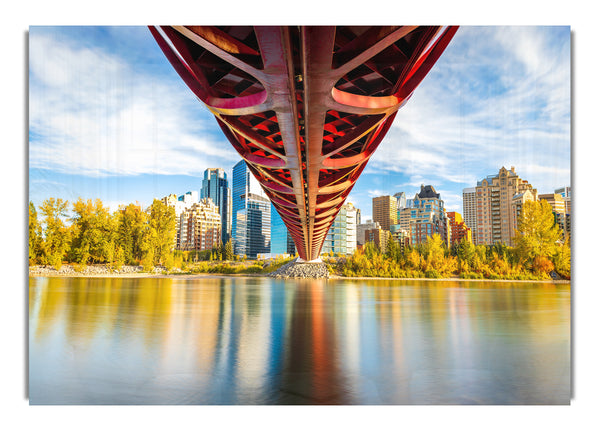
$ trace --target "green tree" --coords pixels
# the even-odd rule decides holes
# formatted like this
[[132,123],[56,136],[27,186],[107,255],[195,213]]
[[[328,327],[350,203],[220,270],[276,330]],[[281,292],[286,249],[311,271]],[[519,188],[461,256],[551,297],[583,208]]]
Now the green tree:
[[456,250],[456,254],[459,260],[460,261],[465,263],[469,267],[471,267],[473,263],[473,259],[476,253],[474,244],[465,237],[458,244]]
[[371,241],[367,241],[364,245],[363,248],[363,252],[367,259],[373,259],[375,255],[379,254],[379,249],[375,243]]
[[37,216],[37,212],[33,203],[34,202],[29,202],[29,227],[28,231],[29,249],[29,261],[30,265],[38,263],[39,259],[43,253],[43,246],[42,229],[41,225],[38,220]]
[[123,249],[120,245],[116,245],[115,248],[114,263],[114,267],[117,269],[121,269],[121,268],[125,263],[125,254]]
[[548,258],[555,254],[559,240],[562,236],[562,232],[555,221],[550,204],[546,200],[540,201],[530,201],[523,204],[514,241],[519,256],[525,260],[532,262],[536,256],[542,256]]
[[394,238],[390,236],[388,243],[386,252],[386,256],[396,262],[400,262],[402,258],[402,250],[400,244],[393,239]]
[[230,238],[225,244],[224,247],[224,252],[225,260],[230,261],[234,259],[234,255],[232,242]]
[[63,220],[67,215],[68,202],[61,199],[49,198],[44,201],[40,207],[40,211],[43,216],[43,222],[45,226],[44,232],[45,242],[44,240],[45,252],[48,263],[56,269],[60,269],[63,260],[70,244],[70,230],[65,224]]

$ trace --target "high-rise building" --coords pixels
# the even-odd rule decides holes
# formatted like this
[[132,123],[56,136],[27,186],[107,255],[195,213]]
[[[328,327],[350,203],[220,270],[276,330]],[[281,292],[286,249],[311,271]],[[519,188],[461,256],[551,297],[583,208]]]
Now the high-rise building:
[[567,210],[566,199],[560,194],[555,193],[551,194],[542,194],[538,195],[539,200],[544,200],[548,202],[552,208],[556,223],[563,232],[563,238],[565,238],[567,234],[570,234],[570,223],[567,223],[567,217],[568,215]]
[[556,189],[555,189],[554,193],[561,195],[565,202],[565,205],[566,213],[569,217],[571,213],[571,188],[570,186],[567,186]]
[[559,194],[564,198],[570,198],[571,196],[571,188],[570,186],[566,186],[554,190],[554,193]]
[[477,183],[476,192],[476,203],[477,215],[475,240],[477,244],[488,244],[503,243],[511,246],[515,227],[517,222],[514,218],[514,212],[512,208],[513,198],[529,189],[537,201],[537,191],[527,181],[520,178],[516,173],[514,167],[508,170],[502,166],[498,174],[488,176]]
[[324,254],[332,252],[338,254],[352,254],[356,248],[357,238],[356,209],[352,203],[346,202],[342,207],[338,213],[326,236],[321,253]]
[[390,226],[397,223],[397,198],[387,195],[389,196],[381,196],[372,198],[373,218],[373,222],[378,222],[383,230],[390,231]]
[[177,200],[184,203],[185,206],[188,207],[195,203],[199,202],[198,196],[198,192],[196,191],[189,191],[184,194],[179,196]]
[[258,182],[248,169],[246,163],[242,160],[233,167],[232,190],[232,234],[234,253],[240,256],[245,255],[250,258],[256,258],[258,254],[269,254],[271,247],[271,203]]
[[454,212],[447,212],[448,219],[450,228],[449,242],[450,244],[459,243],[465,238],[470,242],[472,242],[472,236],[471,229],[467,226],[462,217],[460,213]]
[[473,242],[476,242],[477,213],[477,202],[476,200],[477,192],[475,187],[463,189],[463,209],[464,221],[467,227],[471,228],[471,231]]
[[210,198],[204,198],[185,209],[180,216],[180,239],[179,250],[190,250],[199,251],[208,250],[221,245],[221,219],[218,207],[214,204]]
[[364,245],[367,241],[365,237],[365,231],[373,229],[382,229],[378,222],[374,222],[369,219],[364,223],[357,223],[357,235],[356,237],[357,241],[357,245]]
[[222,242],[225,243],[230,239],[231,231],[231,191],[228,185],[227,174],[222,168],[209,168],[204,171],[204,175],[200,197],[203,199],[207,198],[211,198],[214,203],[219,209],[222,224],[221,227]]
[[395,194],[394,193],[394,198],[396,198],[397,202],[397,210],[399,210],[406,207],[407,205],[407,201],[405,192],[399,192]]
[[[449,223],[445,212],[444,201],[440,198],[440,194],[436,192],[433,186],[429,185],[421,185],[421,189],[412,200],[412,206],[403,210],[410,214],[409,225],[409,231],[411,235],[411,244],[415,245],[426,242],[427,238],[435,234],[439,234],[444,242],[449,246]],[[407,218],[402,214],[403,221]]]
[[296,252],[295,246],[293,239],[274,205],[271,204],[271,255],[281,255],[285,254],[294,255]]
[[162,198],[161,201],[166,205],[170,207],[174,208],[175,212],[176,228],[176,234],[174,242],[174,249],[181,249],[181,222],[180,217],[187,207],[191,206],[191,202],[186,203],[183,199],[179,199],[175,194],[170,194],[167,196]]
[[389,231],[384,230],[380,228],[376,228],[372,229],[367,229],[365,232],[365,243],[370,242],[374,243],[378,247],[382,253],[385,253],[387,250],[388,241],[390,240],[391,234]]

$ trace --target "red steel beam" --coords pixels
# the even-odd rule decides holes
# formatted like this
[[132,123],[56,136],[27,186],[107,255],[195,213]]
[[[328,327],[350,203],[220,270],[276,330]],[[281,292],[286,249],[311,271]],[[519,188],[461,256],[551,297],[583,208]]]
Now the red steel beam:
[[327,232],[359,176],[391,125],[397,111],[408,99],[445,49],[458,27],[408,26],[389,27],[311,26],[295,27],[229,26],[174,26],[149,28],[168,59],[187,85],[215,116],[225,135],[260,183],[289,230],[301,258],[308,261],[318,258]]

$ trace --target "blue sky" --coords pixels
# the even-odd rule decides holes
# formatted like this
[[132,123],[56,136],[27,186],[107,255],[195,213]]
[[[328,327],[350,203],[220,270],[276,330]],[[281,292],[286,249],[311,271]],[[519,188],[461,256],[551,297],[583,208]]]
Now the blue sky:
[[[118,204],[138,201],[145,205],[168,194],[200,189],[202,173],[207,167],[222,167],[229,171],[240,158],[222,134],[214,118],[185,85],[165,58],[146,27],[30,27],[29,39],[29,198],[37,205],[50,196],[71,200],[79,198],[100,198],[114,209]],[[396,117],[394,123],[348,198],[362,210],[363,218],[371,216],[371,199],[375,196],[403,191],[411,198],[422,184],[431,184],[440,192],[448,210],[462,211],[462,190],[488,175],[497,173],[501,166],[516,168],[516,172],[544,194],[570,183],[570,27],[467,27],[461,27],[441,58]]]

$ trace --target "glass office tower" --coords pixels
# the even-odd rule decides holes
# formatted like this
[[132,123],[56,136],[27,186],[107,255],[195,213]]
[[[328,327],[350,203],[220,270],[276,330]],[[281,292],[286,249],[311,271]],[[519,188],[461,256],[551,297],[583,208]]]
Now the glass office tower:
[[273,205],[271,203],[271,254],[279,255],[284,254],[295,255],[296,251],[293,239],[283,221]]
[[261,187],[247,167],[243,160],[233,167],[232,190],[232,233],[234,253],[240,256],[245,255],[249,258],[256,258],[258,254],[266,254],[271,252],[271,204]]

